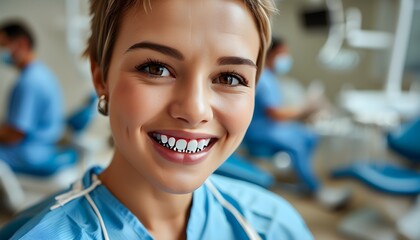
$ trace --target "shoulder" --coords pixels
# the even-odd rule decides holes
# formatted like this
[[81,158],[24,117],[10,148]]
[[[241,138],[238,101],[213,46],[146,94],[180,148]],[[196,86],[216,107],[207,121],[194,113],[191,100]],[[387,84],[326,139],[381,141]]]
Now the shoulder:
[[52,71],[41,61],[37,60],[29,64],[26,69],[23,72],[21,77],[23,81],[32,82],[36,82],[39,84],[40,82],[54,80],[54,82],[56,78]]
[[[86,192],[83,194],[82,190],[87,186],[92,186],[92,174],[97,175],[102,171],[102,167],[93,167],[84,174],[83,178],[72,184],[71,188],[54,195],[19,214],[17,218],[6,227],[12,225],[12,233],[15,233],[11,239],[102,239],[100,223],[93,209],[85,197]],[[106,188],[92,188],[89,192],[90,196],[100,204],[104,202],[103,205],[109,205],[105,200],[110,198],[108,194],[105,199],[100,191]],[[0,239],[4,239],[2,233],[0,230]],[[115,208],[115,204],[109,207]]]
[[[87,233],[87,229],[85,229],[80,226],[85,222],[90,222],[86,226],[93,225],[89,207],[88,209],[84,202],[84,198],[76,199],[66,205],[50,211],[50,207],[56,203],[53,197],[42,203],[42,206],[35,209],[29,209],[22,214],[32,217],[18,229],[11,239],[82,239]],[[28,213],[28,211],[33,211],[32,213]]]
[[300,239],[302,240],[313,239],[308,229],[301,216],[291,204],[279,196],[271,192],[256,185],[249,183],[216,175],[212,175],[211,179],[215,186],[224,194],[235,200],[240,207],[245,217],[256,230],[267,239]]
[[277,77],[270,70],[266,68],[262,73],[257,84],[256,89],[256,98],[265,99],[268,101],[278,104],[279,89],[279,85]]
[[270,72],[271,71],[266,68],[262,71],[262,72],[258,80],[258,85],[263,85],[267,83],[267,81],[269,82],[272,77]]
[[261,82],[266,83],[270,83],[274,81],[277,81],[277,77],[276,76],[271,70],[266,67],[262,72],[260,77],[259,79],[259,83]]

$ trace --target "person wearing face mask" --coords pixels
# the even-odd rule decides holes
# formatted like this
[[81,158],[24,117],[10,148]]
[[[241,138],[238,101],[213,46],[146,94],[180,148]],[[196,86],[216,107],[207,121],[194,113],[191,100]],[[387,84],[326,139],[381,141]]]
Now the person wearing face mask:
[[0,239],[220,239],[313,240],[312,235],[303,220],[293,207],[275,194],[251,184],[212,174],[239,145],[252,118],[255,88],[258,77],[262,69],[266,50],[271,37],[270,16],[276,9],[272,0],[202,0],[198,1],[184,0],[158,1],[135,0],[115,1],[91,0],[91,32],[86,51],[91,62],[92,80],[99,98],[98,111],[109,118],[114,146],[110,164],[104,168],[98,166],[88,170],[82,179],[76,182],[68,189],[49,198],[24,212],[10,225],[15,231],[17,225],[23,225],[13,236],[0,234]]
[[281,90],[282,86],[280,78],[285,76],[291,69],[293,64],[293,60],[289,53],[285,43],[280,37],[273,37],[266,56],[265,68],[261,75],[256,89],[255,108],[254,115],[245,137],[244,142],[248,148],[257,148],[260,146],[268,147],[273,154],[282,152],[287,154],[291,161],[291,165],[299,180],[302,183],[305,190],[312,194],[325,206],[333,209],[341,207],[348,202],[349,194],[346,190],[327,188],[323,186],[320,180],[314,171],[312,164],[312,158],[318,142],[318,136],[307,127],[304,122],[319,110],[321,106],[319,101],[311,101],[301,106],[285,106]]
[[[279,79],[288,74],[292,68],[293,64],[293,59],[289,52],[284,40],[278,37],[272,37],[272,43],[267,53],[266,62],[266,66],[259,80],[259,84],[257,88],[257,106],[264,105],[268,107],[266,113],[270,119],[283,122],[290,121],[298,121],[302,122],[306,120],[311,116],[318,111],[320,107],[319,103],[315,103],[304,105],[301,107],[287,107],[282,104],[283,98],[279,86]],[[316,137],[312,135],[307,137],[315,139]],[[270,102],[274,105],[272,107]]]
[[7,164],[13,171],[23,171],[27,172],[35,168],[41,168],[49,164],[55,151],[55,144],[61,137],[64,125],[63,114],[63,104],[62,93],[57,79],[47,66],[39,60],[37,60],[34,50],[35,44],[35,40],[30,30],[23,22],[17,21],[10,21],[0,25],[0,55],[2,63],[10,67],[16,68],[19,74],[9,96],[5,120],[0,125],[0,162]]

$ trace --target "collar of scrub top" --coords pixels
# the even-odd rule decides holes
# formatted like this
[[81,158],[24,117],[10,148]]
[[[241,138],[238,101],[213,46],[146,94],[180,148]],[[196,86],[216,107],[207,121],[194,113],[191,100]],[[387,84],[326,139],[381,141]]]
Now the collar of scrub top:
[[[56,202],[57,203],[50,207],[50,211],[58,208],[77,198],[84,196],[94,211],[99,221],[102,230],[104,235],[104,240],[109,240],[108,232],[107,230],[101,214],[95,203],[89,194],[92,191],[98,186],[101,185],[101,181],[98,178],[96,174],[91,174],[92,182],[90,186],[86,188],[83,187],[83,181],[84,180],[80,179],[73,184],[71,190],[55,197]],[[208,178],[205,182],[205,184],[209,189],[220,204],[227,210],[232,214],[242,227],[246,233],[250,240],[261,240],[261,238],[258,234],[252,227],[238,210],[231,203],[226,200],[220,192]]]

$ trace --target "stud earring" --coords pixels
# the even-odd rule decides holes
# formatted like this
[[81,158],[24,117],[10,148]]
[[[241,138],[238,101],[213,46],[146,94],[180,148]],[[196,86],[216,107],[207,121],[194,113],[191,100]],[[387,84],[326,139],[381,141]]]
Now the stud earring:
[[106,99],[106,96],[105,95],[101,95],[98,102],[97,108],[99,113],[100,113],[105,116],[108,116],[108,103]]

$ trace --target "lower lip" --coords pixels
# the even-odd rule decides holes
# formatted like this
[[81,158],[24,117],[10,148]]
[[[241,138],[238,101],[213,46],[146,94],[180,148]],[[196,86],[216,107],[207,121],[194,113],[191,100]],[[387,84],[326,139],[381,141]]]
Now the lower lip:
[[209,150],[212,146],[207,147],[206,149],[200,152],[191,154],[192,153],[182,153],[176,152],[165,147],[161,145],[152,139],[150,139],[155,150],[165,159],[171,162],[179,164],[184,164],[191,165],[198,164],[204,161],[209,153]]

